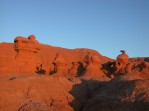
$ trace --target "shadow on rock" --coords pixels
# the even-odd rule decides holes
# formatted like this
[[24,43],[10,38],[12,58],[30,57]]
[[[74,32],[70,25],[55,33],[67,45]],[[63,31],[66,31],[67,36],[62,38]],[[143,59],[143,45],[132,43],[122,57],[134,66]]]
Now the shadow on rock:
[[76,79],[78,80],[71,78],[69,78],[70,81],[75,82],[75,85],[73,85],[72,89],[69,93],[75,98],[70,104],[74,109],[76,111],[81,111],[84,107],[86,104],[86,103],[91,96],[93,92],[97,89],[99,89],[103,87],[107,82],[105,81],[101,81],[92,79],[88,80],[82,78],[80,79]]

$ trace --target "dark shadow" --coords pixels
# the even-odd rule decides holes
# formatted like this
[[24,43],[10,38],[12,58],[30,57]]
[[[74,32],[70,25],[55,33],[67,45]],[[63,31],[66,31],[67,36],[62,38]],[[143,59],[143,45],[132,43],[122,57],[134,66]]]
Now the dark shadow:
[[51,75],[55,73],[56,73],[57,67],[55,63],[53,62],[51,63],[54,65],[54,69],[52,70],[50,70],[49,75]]
[[55,73],[54,69],[53,71],[52,69],[49,73],[49,75],[51,75]]
[[8,80],[12,80],[16,79],[16,77],[12,77]]
[[[139,83],[144,83],[145,85],[145,80],[139,80],[135,79],[129,80],[120,80],[122,79],[120,78],[124,76],[119,76],[114,79],[110,81],[108,81],[90,80],[81,79],[81,83],[80,81],[79,84],[75,84],[72,88],[73,89],[69,92],[74,98],[74,100],[70,103],[69,103],[74,109],[74,111],[149,111],[149,102],[144,99],[144,97],[147,92],[142,91],[138,92],[138,89],[141,90],[142,90],[142,86],[141,85],[137,85]],[[135,101],[131,101],[134,99],[132,94],[133,92],[134,91],[136,92],[135,97],[136,100]],[[69,78],[68,80],[73,82],[76,81],[76,78]],[[136,84],[138,87],[136,90]],[[126,99],[128,100],[125,101],[125,98]],[[120,101],[123,100],[124,99],[124,101]]]
[[[82,111],[86,104],[88,99],[91,98],[92,95],[94,91],[97,91],[95,90],[99,89],[104,86],[105,83],[108,83],[106,82],[101,82],[97,80],[90,80],[92,79],[88,80],[81,78],[79,78],[81,82],[79,83],[81,84],[76,84],[71,88],[73,89],[69,92],[75,99],[70,103],[69,103],[72,108],[73,106],[74,110],[75,111]],[[76,78],[69,78],[68,80],[72,82],[76,81]]]
[[36,71],[34,71],[38,74],[45,74],[46,72],[47,71],[42,68],[42,64],[39,64],[41,65],[36,67]]
[[138,70],[140,73],[142,71],[144,67],[143,62],[139,64],[133,66],[132,70]]
[[105,70],[107,72],[103,72],[108,76],[112,74],[114,74],[115,70],[114,66],[115,64],[115,62],[113,62],[109,61],[109,62],[102,64],[102,70]]
[[85,69],[82,62],[78,61],[80,62],[78,62],[79,66],[77,70],[77,75],[80,76],[85,72]]
[[147,57],[145,58],[144,59],[145,62],[149,62],[149,57]]

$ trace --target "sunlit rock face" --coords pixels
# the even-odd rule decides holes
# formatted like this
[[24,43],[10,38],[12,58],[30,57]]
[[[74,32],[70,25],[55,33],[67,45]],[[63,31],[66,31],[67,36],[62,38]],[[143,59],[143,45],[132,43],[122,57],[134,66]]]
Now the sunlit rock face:
[[15,58],[17,62],[18,65],[19,63],[19,68],[20,66],[19,71],[21,73],[35,73],[36,65],[37,64],[36,61],[35,56],[37,52],[38,54],[39,48],[40,50],[39,43],[38,41],[37,41],[35,36],[33,35],[31,35],[27,38],[20,36],[19,36],[14,39],[14,48],[17,53]]
[[63,56],[61,54],[57,53],[55,58],[53,62],[54,66],[54,73],[56,73],[61,76],[67,75],[68,72],[66,67],[67,63]]
[[[60,76],[61,75],[75,76],[77,75],[81,76],[84,72],[84,69],[86,65],[86,62],[84,62],[84,59],[88,51],[92,55],[96,55],[100,58],[102,63],[104,63],[112,59],[109,58],[104,56],[103,56],[98,52],[94,50],[84,48],[70,49],[63,48],[59,47],[56,47],[40,43],[37,41],[35,36],[34,35],[30,35],[29,37],[18,36],[14,39],[14,43],[0,43],[0,74],[11,74],[15,75],[16,74],[22,74],[20,75],[27,74],[47,74],[47,75],[61,72]],[[56,54],[59,53],[63,57],[59,57],[57,58]],[[73,67],[75,67],[73,69],[75,70],[71,71],[69,70]],[[59,58],[63,58],[65,60],[59,60]],[[77,64],[72,64],[73,62]],[[54,62],[53,64],[53,60],[55,60]]]
[[32,35],[27,38],[19,36],[14,39],[14,43],[0,43],[0,107],[0,111],[65,111],[132,111],[149,111],[149,58],[131,58],[122,50],[122,54],[119,55],[115,61],[107,57],[103,56],[95,50],[87,49],[70,49],[55,47],[49,45],[41,44],[37,41],[35,36]]
[[17,53],[16,58],[17,59],[32,59],[36,56],[34,56],[36,52],[37,54],[39,50],[40,49],[39,44],[34,35],[32,35],[27,38],[20,36],[16,37],[14,40],[14,48]]
[[74,77],[77,76],[79,66],[79,62],[72,62],[72,67],[69,72],[70,75]]
[[86,64],[84,76],[87,77],[101,77],[106,75],[101,71],[101,61],[97,55],[94,55],[92,56],[88,54],[85,58],[85,61],[87,65]]

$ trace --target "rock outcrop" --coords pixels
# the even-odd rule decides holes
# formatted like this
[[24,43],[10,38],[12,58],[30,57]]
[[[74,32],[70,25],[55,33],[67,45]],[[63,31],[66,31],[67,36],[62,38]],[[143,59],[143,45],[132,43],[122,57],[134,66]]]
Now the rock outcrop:
[[55,58],[53,62],[54,66],[54,73],[56,73],[60,76],[63,76],[68,75],[68,71],[66,67],[67,63],[63,56],[58,53],[57,53]]
[[40,46],[39,47],[39,42],[37,41],[35,36],[33,35],[31,35],[27,38],[20,36],[19,36],[14,39],[14,48],[17,53],[16,58],[16,59],[23,60],[23,61],[25,60],[29,60],[33,61],[31,60],[36,61],[34,60],[35,58],[35,53],[39,52]]
[[36,39],[37,38],[33,35],[31,35],[27,38],[20,36],[16,37],[14,40],[14,48],[17,53],[15,58],[17,63],[19,66],[19,73],[30,73],[34,74],[36,69],[36,55],[34,54],[38,53],[40,48],[39,43]]
[[85,58],[85,61],[87,65],[86,64],[85,70],[84,77],[97,77],[106,76],[101,70],[101,62],[98,56],[96,55],[91,56],[89,53]]
[[85,69],[82,63],[80,62],[72,62],[72,66],[70,70],[69,69],[69,74],[74,77],[78,77],[82,75],[83,74]]
[[104,63],[112,59],[102,56],[101,54],[94,50],[88,49],[68,49],[46,45],[40,43],[36,40],[35,36],[32,35],[27,38],[20,36],[16,37],[14,41],[14,43],[0,43],[0,74],[10,74],[14,75],[19,74],[19,75],[28,74],[47,74],[47,75],[55,73],[54,69],[53,71],[55,64],[54,66],[53,61],[58,51],[64,59],[67,64],[65,67],[67,71],[66,70],[67,74],[66,75],[73,76],[75,75],[71,73],[71,74],[68,73],[72,67],[72,62],[79,63],[78,71],[76,75],[82,75],[84,72],[84,59],[86,55],[87,52],[89,52],[93,55],[97,55],[101,60],[102,63]]
[[128,63],[129,57],[125,52],[124,50],[121,50],[122,54],[121,54],[117,56],[117,60],[115,62],[115,73],[125,73],[128,71],[125,70]]

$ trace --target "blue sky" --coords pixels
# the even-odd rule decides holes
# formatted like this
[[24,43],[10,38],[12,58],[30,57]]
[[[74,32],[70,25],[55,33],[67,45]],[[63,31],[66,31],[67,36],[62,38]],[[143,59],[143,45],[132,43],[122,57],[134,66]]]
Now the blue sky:
[[102,54],[102,55],[114,58],[121,52],[118,52],[122,49],[126,50],[130,57],[138,57],[149,56],[149,0],[0,0],[0,42],[13,42],[14,38],[19,35],[26,37],[32,34],[34,34],[41,43],[67,48],[88,48],[96,50]]

